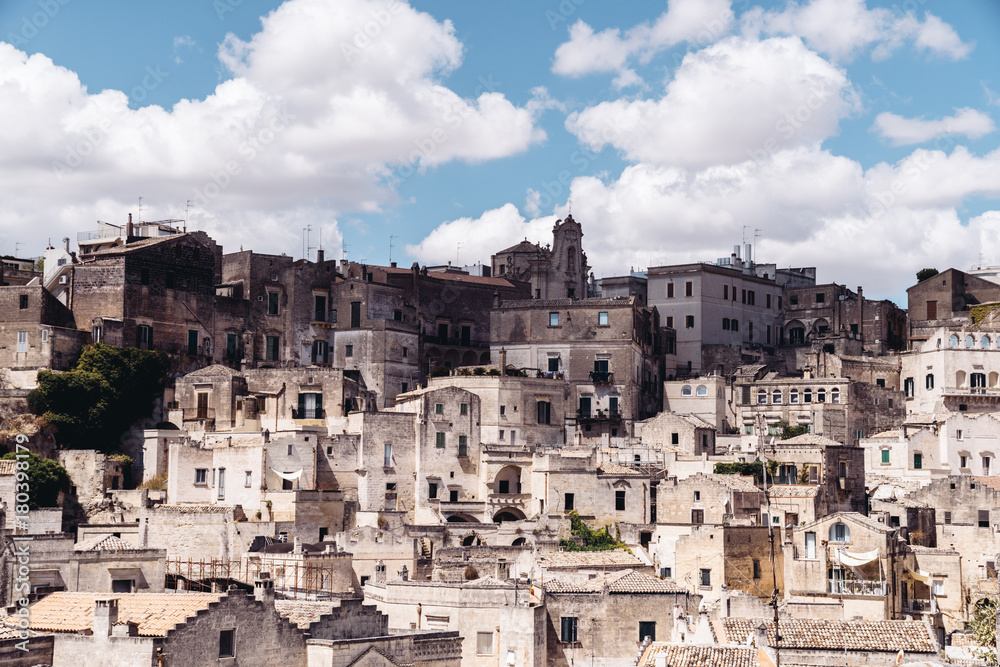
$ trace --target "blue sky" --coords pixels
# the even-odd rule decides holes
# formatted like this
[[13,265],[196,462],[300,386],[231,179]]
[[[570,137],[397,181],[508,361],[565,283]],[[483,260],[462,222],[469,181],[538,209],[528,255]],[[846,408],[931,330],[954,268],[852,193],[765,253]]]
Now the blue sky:
[[818,0],[796,3],[713,0],[625,3],[578,0],[492,3],[357,0],[86,2],[77,0],[9,0],[0,6],[0,178],[0,252],[39,256],[46,243],[93,227],[97,219],[122,222],[143,197],[143,219],[181,218],[190,199],[190,226],[206,229],[231,251],[242,247],[301,256],[304,225],[337,257],[343,240],[351,259],[385,263],[394,238],[393,259],[403,264],[489,261],[489,254],[524,237],[543,242],[572,195],[573,215],[584,225],[586,249],[597,277],[654,265],[718,257],[757,229],[758,261],[818,266],[821,280],[864,285],[868,294],[899,298],[919,268],[1000,263],[1000,153],[995,125],[1000,109],[1000,4],[989,0],[880,2]]

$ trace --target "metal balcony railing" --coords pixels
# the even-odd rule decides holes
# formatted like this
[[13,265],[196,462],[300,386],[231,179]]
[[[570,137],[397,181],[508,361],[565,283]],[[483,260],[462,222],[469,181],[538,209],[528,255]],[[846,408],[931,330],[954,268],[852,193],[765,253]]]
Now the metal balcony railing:
[[839,594],[865,596],[883,597],[887,594],[888,586],[888,582],[884,581],[864,580],[851,580],[829,579],[829,592],[833,594]]
[[591,381],[597,384],[614,383],[614,373],[609,371],[590,371],[589,376]]

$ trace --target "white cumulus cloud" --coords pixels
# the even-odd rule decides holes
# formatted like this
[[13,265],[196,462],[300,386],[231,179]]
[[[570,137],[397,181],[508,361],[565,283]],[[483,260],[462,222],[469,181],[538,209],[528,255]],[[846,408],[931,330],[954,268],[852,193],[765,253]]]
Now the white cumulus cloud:
[[880,113],[876,118],[873,128],[884,138],[896,145],[905,145],[921,143],[947,135],[962,135],[972,139],[977,139],[994,131],[996,127],[991,117],[985,113],[969,108],[956,109],[955,115],[935,120],[925,120],[921,118],[907,118],[888,112]]

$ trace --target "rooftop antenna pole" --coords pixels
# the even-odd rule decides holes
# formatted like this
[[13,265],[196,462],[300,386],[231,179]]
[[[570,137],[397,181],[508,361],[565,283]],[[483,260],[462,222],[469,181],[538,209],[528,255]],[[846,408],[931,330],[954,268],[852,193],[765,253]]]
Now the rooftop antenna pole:
[[389,240],[389,261],[391,266],[392,260],[392,253],[394,245],[393,240],[399,237],[395,235],[390,235]]
[[187,220],[189,215],[189,211],[191,204],[191,200],[186,200],[185,214],[183,232],[186,233]]
[[306,251],[304,257],[308,261],[310,251],[315,248],[309,244],[310,242],[311,224],[308,224],[305,229],[306,233],[306,238],[305,236],[306,244]]
[[19,255],[20,255],[19,247],[24,243],[22,242],[15,242],[15,257]]
[[346,239],[345,238],[342,242],[342,259],[346,260],[347,259],[348,249],[348,245],[346,241]]
[[463,244],[463,242],[458,242],[457,244],[456,257],[456,266],[460,265],[459,256],[460,258],[460,250]]
[[142,205],[143,197],[139,195],[138,200],[138,220],[141,224],[142,220]]
[[302,227],[303,234],[302,238],[303,250],[302,255],[304,259],[306,255],[306,227]]

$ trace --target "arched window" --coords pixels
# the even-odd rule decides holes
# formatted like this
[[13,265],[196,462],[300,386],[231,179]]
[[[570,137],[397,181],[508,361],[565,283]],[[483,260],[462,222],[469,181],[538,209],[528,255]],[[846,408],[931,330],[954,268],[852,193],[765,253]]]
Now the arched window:
[[949,347],[954,348],[958,347],[959,345],[959,340],[957,335],[953,334],[952,334],[949,339]]
[[692,395],[692,387],[689,385],[684,385],[681,390],[681,395],[684,396],[688,397]]
[[826,393],[825,389],[819,389],[817,392],[817,403],[826,403]]
[[848,526],[842,522],[838,522],[831,526],[829,534],[829,541],[832,543],[837,543],[842,544],[850,542],[850,531]]
[[568,271],[573,272],[575,269],[576,258],[575,255],[575,249],[572,245],[567,250],[567,263]]
[[791,390],[789,396],[789,402],[792,404],[799,404],[799,394],[798,390]]
[[782,403],[782,392],[776,388],[772,393],[772,404],[778,405]]
[[965,346],[968,350],[968,348],[973,348],[975,345],[975,341],[973,336],[971,335],[967,335],[965,339]]
[[989,349],[991,346],[991,341],[989,336],[984,335],[981,340],[981,349]]
[[833,388],[831,391],[831,403],[838,404],[840,401],[840,393],[838,388]]
[[767,404],[767,393],[765,389],[760,389],[757,394],[757,403],[761,405]]
[[805,389],[803,393],[803,403],[811,403],[813,397],[811,389]]
[[696,395],[699,396],[707,396],[708,394],[707,387],[704,385],[699,385],[696,390]]

